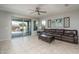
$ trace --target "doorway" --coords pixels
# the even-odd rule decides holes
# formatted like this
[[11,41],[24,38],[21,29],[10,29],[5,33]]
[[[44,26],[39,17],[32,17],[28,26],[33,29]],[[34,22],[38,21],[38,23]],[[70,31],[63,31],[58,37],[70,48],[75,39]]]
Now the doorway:
[[12,38],[20,37],[24,37],[30,35],[31,35],[31,19],[19,18],[13,18],[12,21],[12,28],[11,35],[12,33]]

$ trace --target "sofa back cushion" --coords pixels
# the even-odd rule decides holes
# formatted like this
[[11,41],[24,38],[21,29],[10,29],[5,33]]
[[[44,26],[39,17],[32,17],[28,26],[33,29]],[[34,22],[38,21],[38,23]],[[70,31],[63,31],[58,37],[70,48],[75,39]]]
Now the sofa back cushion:
[[51,29],[50,32],[52,34],[56,32],[56,29]]
[[56,29],[56,33],[62,35],[63,35],[64,31],[64,29]]
[[64,30],[64,35],[69,36],[77,36],[78,34],[77,35],[77,30]]
[[55,34],[53,33],[58,34],[68,36],[78,36],[78,31],[76,30],[62,29],[44,29],[45,34],[46,33]]
[[46,33],[51,31],[49,30],[51,29],[44,29],[44,33],[45,31]]
[[52,34],[56,32],[56,29],[47,29],[43,30],[47,33],[48,33]]

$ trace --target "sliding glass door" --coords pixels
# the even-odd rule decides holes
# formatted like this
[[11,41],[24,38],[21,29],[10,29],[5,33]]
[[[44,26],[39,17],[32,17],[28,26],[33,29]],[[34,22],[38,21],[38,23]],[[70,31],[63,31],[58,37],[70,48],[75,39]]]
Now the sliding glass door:
[[23,27],[24,31],[23,29],[23,36],[31,35],[31,20],[24,20],[23,23],[24,24]]
[[12,35],[12,38],[19,37],[23,37],[29,35],[31,35],[31,20],[29,19],[19,18],[15,18],[13,19],[12,20],[12,33],[11,31]]

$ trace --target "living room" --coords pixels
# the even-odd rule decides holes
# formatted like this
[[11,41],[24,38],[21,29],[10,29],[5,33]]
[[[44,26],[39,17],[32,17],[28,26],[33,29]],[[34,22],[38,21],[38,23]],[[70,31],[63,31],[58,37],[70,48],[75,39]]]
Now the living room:
[[[0,7],[0,44],[1,50],[0,48],[0,53],[4,54],[7,53],[14,54],[12,53],[16,54],[14,53],[20,54],[18,53],[22,54],[26,53],[26,54],[30,53],[34,53],[39,54],[39,53],[44,54],[61,53],[79,53],[79,47],[78,40],[79,34],[78,36],[79,32],[79,22],[78,24],[79,20],[78,21],[79,17],[79,4],[22,4],[24,5],[18,4],[1,4]],[[44,31],[46,29],[65,29],[62,31],[64,31],[68,30],[74,32],[71,30],[75,30],[76,34],[72,33],[69,34],[73,34],[76,35],[77,39],[76,44],[68,42],[57,40],[56,39],[50,43],[46,42],[42,40],[39,40],[37,33],[39,31]],[[12,33],[15,36],[13,37],[12,38]],[[21,34],[19,37],[18,34]],[[75,37],[73,37],[72,40],[74,40],[73,38]],[[13,23],[13,28],[12,26]],[[54,39],[53,37],[52,40]],[[18,26],[15,26],[16,25]],[[25,31],[26,30],[28,31]],[[26,35],[27,34],[29,35]]]

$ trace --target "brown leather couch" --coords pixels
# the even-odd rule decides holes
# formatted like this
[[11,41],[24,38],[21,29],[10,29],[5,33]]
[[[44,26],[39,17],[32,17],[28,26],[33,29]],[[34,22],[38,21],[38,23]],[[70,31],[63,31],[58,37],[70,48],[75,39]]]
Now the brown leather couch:
[[[64,29],[43,29],[45,30],[40,32],[39,30],[40,34],[40,35],[37,36],[41,37],[39,36],[43,34],[45,35],[49,35],[54,37],[54,39],[65,41],[73,43],[78,44],[78,31],[76,30]],[[38,32],[37,31],[37,33],[38,33]]]

